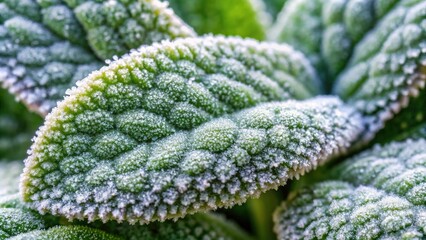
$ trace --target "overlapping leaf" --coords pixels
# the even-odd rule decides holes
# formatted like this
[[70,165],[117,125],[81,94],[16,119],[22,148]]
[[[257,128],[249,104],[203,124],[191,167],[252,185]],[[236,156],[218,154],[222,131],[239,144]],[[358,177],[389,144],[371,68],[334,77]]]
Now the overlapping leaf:
[[330,1],[314,0],[293,0],[286,5],[281,19],[276,27],[276,39],[292,44],[307,54],[319,70],[329,73],[323,78],[331,80],[335,79],[334,92],[372,118],[371,123],[371,130],[376,131],[383,126],[383,122],[390,119],[403,108],[409,105],[410,98],[417,97],[419,91],[423,91],[426,79],[424,75],[424,53],[426,49],[425,34],[425,17],[426,2],[419,0],[334,0]]
[[42,124],[41,118],[34,114],[29,113],[25,107],[15,101],[14,97],[4,90],[0,89],[0,161],[10,159],[21,159],[25,158],[27,150],[31,144],[31,140],[38,126]]
[[424,239],[426,235],[426,140],[408,141],[388,144],[382,147],[377,146],[347,161],[336,168],[332,180],[316,184],[293,195],[275,214],[276,230],[280,239]]
[[188,36],[193,36],[194,32],[177,17],[162,3],[156,0],[104,1],[82,1],[60,0],[56,1],[44,0],[0,0],[0,83],[21,100],[32,110],[45,115],[55,106],[57,101],[63,98],[66,90],[91,72],[103,65],[102,61],[117,55],[119,56],[143,44],[150,44],[155,41]]
[[351,142],[357,139],[363,129],[363,124],[358,114],[334,98],[317,98],[309,101],[260,104],[271,101],[308,98],[317,92],[317,79],[306,59],[288,46],[269,44],[235,38],[205,37],[166,42],[135,52],[90,75],[47,117],[45,125],[40,131],[27,161],[22,181],[22,192],[26,201],[39,211],[63,215],[70,219],[77,218],[143,222],[181,217],[187,214],[240,203],[265,191],[283,184],[288,180],[314,168],[334,155],[344,152]]
[[167,0],[170,4],[171,8],[200,34],[211,33],[229,35],[237,35],[243,37],[249,37],[261,40],[265,38],[265,27],[269,25],[271,21],[270,16],[266,11],[264,4],[261,0],[216,0],[212,1],[198,0]]
[[188,217],[178,222],[166,222],[159,224],[155,223],[148,225],[133,225],[112,223],[104,224],[95,223],[90,225],[82,222],[69,223],[59,218],[47,215],[41,215],[23,206],[15,195],[9,195],[0,197],[0,239],[27,240],[41,240],[62,239],[77,240],[81,239],[94,240],[137,240],[141,239],[148,240],[175,239],[221,239],[225,240],[250,239],[247,235],[230,222],[221,217],[209,214],[200,214]]

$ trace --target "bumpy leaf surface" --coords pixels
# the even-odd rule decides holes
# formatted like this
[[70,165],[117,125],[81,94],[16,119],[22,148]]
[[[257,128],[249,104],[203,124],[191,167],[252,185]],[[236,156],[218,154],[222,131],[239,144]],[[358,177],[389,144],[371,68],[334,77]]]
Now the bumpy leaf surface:
[[162,3],[156,0],[139,1],[135,0],[105,1],[101,3],[97,1],[47,0],[0,0],[0,84],[7,88],[28,106],[32,110],[45,115],[55,106],[57,101],[63,98],[65,91],[94,70],[99,69],[103,61],[116,55],[120,56],[131,49],[163,39],[170,39],[187,36],[193,36],[194,32],[187,26]]
[[69,223],[59,218],[47,215],[41,215],[23,206],[16,195],[0,196],[0,239],[42,240],[61,239],[78,240],[82,239],[86,240],[151,240],[172,239],[176,240],[193,239],[217,239],[224,240],[251,239],[233,224],[217,216],[209,214],[198,214],[184,219],[177,222],[154,223],[149,225],[133,225],[112,223],[104,224],[95,223],[91,224],[87,224],[83,222],[77,222]]
[[0,162],[0,178],[1,176],[0,185],[0,196],[10,194],[17,193],[19,188],[19,177],[22,172],[24,165],[22,161],[9,161],[7,162]]
[[229,35],[237,35],[243,37],[249,37],[261,40],[265,38],[265,26],[270,25],[271,20],[270,15],[265,12],[265,6],[261,0],[216,0],[212,1],[200,0],[167,0],[174,11],[200,34],[211,33]]
[[63,0],[73,9],[76,17],[85,30],[87,39],[91,48],[100,59],[109,59],[116,55],[120,56],[144,44],[148,45],[166,39],[195,36],[193,30],[186,25],[182,20],[175,15],[172,10],[167,8],[167,4],[163,3],[158,0],[109,0],[105,1],[91,0]]
[[329,1],[319,0],[291,0],[285,7],[281,19],[276,27],[276,39],[292,44],[307,54],[317,68],[328,72],[325,77],[331,80],[335,79],[334,92],[355,106],[367,115],[372,116],[371,127],[374,132],[383,126],[383,122],[391,118],[403,108],[408,105],[410,97],[416,97],[424,87],[426,80],[424,73],[426,44],[425,40],[426,2],[422,0],[333,0]]
[[31,140],[36,130],[42,123],[41,118],[35,114],[29,113],[25,107],[15,101],[12,95],[6,92],[6,90],[0,89],[0,160],[22,159],[26,157],[26,153],[31,144]]
[[357,138],[363,127],[360,117],[352,108],[347,108],[336,98],[321,98],[300,102],[293,101],[255,106],[268,101],[310,97],[315,90],[315,78],[302,55],[284,45],[274,45],[236,38],[205,37],[163,43],[141,49],[90,75],[49,115],[34,144],[22,180],[22,190],[25,200],[40,211],[63,215],[70,219],[79,218],[141,222],[181,217],[189,213],[240,203],[269,189],[284,184],[286,180],[312,169],[332,156],[345,150],[351,142]]
[[334,176],[330,181],[320,183],[300,191],[288,200],[275,214],[276,230],[280,239],[425,239],[426,235],[426,140],[409,141],[393,143],[381,147],[377,146],[347,161],[335,169]]

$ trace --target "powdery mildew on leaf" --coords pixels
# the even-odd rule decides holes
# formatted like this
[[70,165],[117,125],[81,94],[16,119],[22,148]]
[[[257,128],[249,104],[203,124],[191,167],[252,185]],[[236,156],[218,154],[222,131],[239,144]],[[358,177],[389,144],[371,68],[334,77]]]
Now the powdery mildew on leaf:
[[358,138],[363,129],[362,120],[355,111],[333,98],[320,98],[302,102],[293,101],[255,106],[263,102],[308,97],[314,94],[316,78],[306,61],[301,55],[285,45],[265,44],[237,38],[205,37],[158,44],[133,53],[90,75],[48,116],[35,141],[22,178],[22,192],[26,201],[41,212],[48,212],[72,218],[95,220],[116,220],[142,223],[180,217],[187,214],[244,202],[247,198],[257,196],[262,192],[283,184],[289,179],[309,171],[335,154],[344,152],[351,142]]
[[66,90],[85,77],[91,72],[101,67],[104,60],[127,53],[131,49],[163,39],[172,39],[183,37],[194,36],[195,33],[167,8],[165,4],[157,0],[147,0],[143,1],[129,0],[87,1],[60,0],[56,1],[44,0],[0,0],[0,84],[14,94],[32,110],[42,115],[46,115],[64,95]]
[[35,114],[30,113],[24,106],[16,102],[13,96],[6,91],[7,90],[0,89],[0,161],[10,159],[22,159],[26,157],[26,153],[31,144],[31,139],[39,126],[42,124],[41,118]]
[[106,239],[123,240],[153,240],[172,239],[176,240],[195,239],[246,240],[250,238],[232,223],[218,216],[210,214],[198,214],[184,219],[177,222],[154,223],[149,225],[141,225],[131,226],[127,224],[119,224],[115,223],[101,224],[97,223],[89,224],[82,222],[67,222],[62,219],[48,215],[41,215],[23,206],[16,195],[0,196],[0,239],[42,240],[61,239],[78,240],[82,239],[86,240],[102,240]]
[[265,38],[266,32],[265,28],[271,24],[271,17],[266,11],[265,6],[262,0],[216,0],[212,1],[198,0],[167,0],[174,11],[200,34],[204,34],[208,33],[219,34],[234,36],[249,37],[261,40]]
[[371,131],[375,132],[383,127],[384,122],[390,119],[409,103],[410,98],[415,98],[424,87],[426,80],[424,76],[424,53],[426,49],[424,21],[425,21],[426,2],[419,0],[335,0],[328,1],[319,0],[291,0],[285,7],[275,28],[275,39],[289,43],[307,54],[317,69],[328,71],[323,78],[335,81],[334,92],[350,103],[354,105],[367,116],[371,116]]
[[300,191],[291,197],[276,213],[274,217],[276,224],[275,229],[280,239],[424,239],[426,235],[426,139],[414,141],[410,140],[376,147],[350,159],[336,168],[332,180],[320,183]]

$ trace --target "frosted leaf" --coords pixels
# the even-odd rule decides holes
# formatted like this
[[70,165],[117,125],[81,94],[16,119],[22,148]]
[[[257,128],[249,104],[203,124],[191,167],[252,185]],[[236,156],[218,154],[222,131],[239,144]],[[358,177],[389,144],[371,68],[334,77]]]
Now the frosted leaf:
[[142,1],[136,0],[114,0],[100,1],[92,0],[80,1],[64,0],[73,10],[76,17],[85,30],[88,42],[92,49],[99,58],[104,59],[109,59],[115,56],[120,56],[144,44],[149,45],[164,39],[173,39],[183,37],[195,36],[194,31],[175,15],[171,9],[167,8],[167,4],[163,3],[158,0],[146,0]]
[[[42,115],[46,115],[55,105],[57,101],[63,98],[66,89],[70,87],[78,80],[102,65],[84,45],[84,35],[72,12],[63,5],[54,6],[42,9],[35,0],[17,0],[0,2],[0,8],[3,13],[0,22],[0,67],[0,84],[12,93],[30,109]],[[23,5],[27,7],[26,11],[22,11]],[[36,19],[30,14],[37,15]]]
[[118,1],[112,0],[100,2],[96,1],[74,1],[14,0],[0,1],[0,84],[16,96],[32,110],[44,116],[63,98],[66,90],[95,70],[100,68],[105,60],[121,55],[144,44],[148,44],[165,39],[174,39],[180,37],[194,36],[196,34],[167,8],[165,4],[157,0],[141,1]]
[[[376,132],[381,129],[386,121],[392,118],[404,108],[414,106],[410,102],[423,90],[426,83],[424,72],[426,44],[424,40],[425,32],[424,28],[426,3],[422,1],[374,0],[292,0],[285,6],[273,31],[272,38],[281,42],[289,43],[306,54],[320,72],[326,73],[321,78],[334,81],[333,92],[339,95],[344,100],[353,105],[369,117],[370,125],[370,132]],[[389,128],[398,127],[388,123]]]
[[232,36],[251,37],[262,41],[265,37],[266,26],[270,25],[271,19],[270,15],[265,11],[265,7],[262,0],[235,0],[231,2],[227,0],[216,0],[212,1],[198,0],[165,0],[176,13],[179,16],[195,29],[200,34],[212,33]]
[[4,195],[16,193],[18,193],[19,187],[19,183],[18,185],[20,173],[21,174],[22,173],[23,165],[22,161],[12,161],[8,162],[0,162],[0,174],[1,178],[0,185],[0,197]]
[[310,187],[300,190],[287,200],[274,214],[275,228],[279,239],[424,239],[426,235],[426,224],[425,220],[426,206],[426,141],[423,139],[414,141],[396,142],[381,146],[376,146],[344,162],[333,170],[329,181],[318,183]]
[[[203,209],[230,206],[284,182],[288,178],[311,169],[334,154],[343,151],[351,141],[355,140],[362,129],[359,115],[343,106],[338,100],[331,99],[319,100],[318,104],[307,102],[305,113],[296,109],[303,103],[279,104],[257,108],[237,114],[241,110],[266,102],[310,97],[316,94],[319,87],[315,73],[302,55],[285,45],[265,44],[250,40],[209,36],[163,43],[141,49],[92,74],[80,83],[47,119],[46,126],[42,128],[32,150],[23,185],[27,201],[31,201],[41,211],[48,211],[52,205],[62,205],[57,212],[70,218],[111,219],[146,222],[182,216]],[[259,186],[250,179],[243,179],[247,184],[246,194],[230,194],[229,201],[212,206],[213,198],[206,198],[200,204],[191,196],[201,191],[211,192],[219,181],[225,182],[243,166],[249,172],[259,168],[259,180],[263,185]],[[298,131],[290,126],[312,126],[311,131],[303,141],[301,134],[290,136],[289,146],[279,146],[275,149],[267,144],[272,135],[280,134],[270,127],[280,124],[289,127],[288,131]],[[255,166],[250,162],[256,159],[263,161],[262,155],[277,162],[269,167],[279,167],[286,170],[274,176],[269,175],[266,162]],[[170,209],[171,199],[162,199],[165,193],[172,193],[176,200],[187,207],[180,209]],[[49,169],[39,169],[41,162],[48,162],[56,167]],[[339,115],[328,123],[321,113]],[[284,149],[293,149],[294,156],[286,160]],[[70,190],[58,195],[52,188]],[[252,76],[261,76],[254,85]],[[270,118],[272,125],[262,123]],[[88,184],[88,188],[80,188],[81,184]],[[56,202],[68,198],[70,202]],[[97,203],[90,206],[91,198]],[[286,114],[280,112],[294,109]],[[316,109],[326,105],[324,110]]]
[[323,72],[323,78],[330,85],[334,79],[345,67],[351,56],[353,49],[363,36],[374,26],[376,19],[375,11],[376,5],[381,5],[375,0],[290,0],[283,8],[270,32],[270,38],[277,41],[289,43],[305,53],[317,68]]
[[[335,98],[319,98],[303,101],[281,101],[290,98],[302,98],[314,94],[316,78],[302,56],[285,45],[265,44],[237,38],[205,37],[167,42],[144,48],[127,56],[92,74],[71,91],[69,96],[48,116],[35,141],[22,178],[22,191],[25,201],[39,211],[65,216],[69,219],[112,220],[144,223],[182,217],[188,214],[238,204],[267,190],[283,185],[287,180],[301,175],[337,155],[343,154],[353,141],[357,140],[363,130],[363,121],[358,113]],[[186,104],[186,109],[203,111],[206,117],[185,125],[175,124],[169,113],[182,103]],[[85,140],[88,135],[87,147],[78,148],[78,157],[65,151],[63,141],[78,137]],[[196,70],[176,67],[181,60],[196,63]],[[248,84],[251,71],[263,76],[257,85]],[[193,119],[193,114],[180,114],[179,122],[187,122]],[[51,184],[45,179],[52,173],[58,174],[61,178]],[[41,168],[42,163],[50,163],[56,167],[48,170]],[[271,95],[268,89],[273,89],[282,94]],[[113,123],[105,123],[102,119],[113,119]],[[77,158],[84,154],[88,156],[87,160]],[[62,189],[61,194],[56,194],[55,189]],[[138,74],[148,71],[152,74]],[[233,70],[238,65],[239,72]]]
[[31,144],[31,140],[37,128],[42,123],[41,118],[34,114],[29,113],[25,107],[15,101],[14,97],[3,89],[0,89],[0,160],[13,159],[23,159],[26,155],[27,150]]
[[149,225],[140,225],[118,224],[113,222],[104,224],[98,222],[90,224],[83,222],[67,222],[60,218],[49,215],[41,215],[29,209],[22,204],[15,194],[0,197],[0,239],[23,239],[39,240],[62,239],[77,240],[82,239],[95,240],[102,239],[109,240],[136,240],[143,239],[150,240],[173,239],[219,239],[224,240],[251,239],[248,235],[241,230],[234,224],[219,216],[211,214],[199,214],[185,218],[177,222],[168,221],[163,223],[153,223]]

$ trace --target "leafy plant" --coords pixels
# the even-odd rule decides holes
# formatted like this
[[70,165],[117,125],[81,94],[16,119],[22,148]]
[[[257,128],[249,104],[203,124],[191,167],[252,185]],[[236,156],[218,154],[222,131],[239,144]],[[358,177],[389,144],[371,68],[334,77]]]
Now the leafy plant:
[[[0,239],[252,239],[374,239],[424,239],[426,235],[426,129],[425,54],[426,0],[236,0],[232,1],[128,0],[0,0],[0,83],[6,90],[0,90]],[[218,211],[238,224],[216,214],[207,211]],[[25,154],[34,133],[33,146]],[[14,96],[26,106],[13,101]],[[228,37],[213,34],[236,35]],[[27,111],[36,111],[41,117]]]

